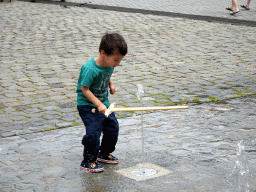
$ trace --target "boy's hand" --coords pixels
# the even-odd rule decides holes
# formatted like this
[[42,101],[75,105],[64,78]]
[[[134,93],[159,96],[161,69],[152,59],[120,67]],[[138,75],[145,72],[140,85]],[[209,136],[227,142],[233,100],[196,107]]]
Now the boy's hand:
[[105,113],[107,109],[107,107],[103,104],[101,104],[101,105],[97,107],[98,111],[101,113],[105,114]]
[[110,86],[110,94],[114,95],[113,94],[117,91],[116,90],[113,84],[111,85]]

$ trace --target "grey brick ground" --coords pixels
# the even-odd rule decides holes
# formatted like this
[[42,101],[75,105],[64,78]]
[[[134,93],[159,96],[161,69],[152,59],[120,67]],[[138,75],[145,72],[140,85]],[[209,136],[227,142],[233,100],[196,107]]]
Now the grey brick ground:
[[[39,133],[35,133],[4,138],[0,139],[0,185],[1,191],[85,191],[91,192],[104,191],[132,191],[136,192],[147,191],[176,192],[238,192],[242,191],[252,192],[256,191],[256,155],[255,151],[256,141],[255,113],[256,97],[252,96],[245,98],[239,98],[220,103],[205,103],[200,105],[190,106],[191,109],[150,113],[143,116],[144,154],[142,150],[141,116],[119,119],[120,128],[119,139],[114,153],[121,162],[117,165],[104,165],[105,169],[103,173],[90,173],[79,170],[79,165],[82,159],[82,150],[81,139],[85,131],[83,126],[79,126],[56,130],[51,130]],[[149,163],[169,171],[167,175],[147,179],[137,182],[136,177],[130,178],[122,175],[130,173],[125,170],[144,163]],[[239,149],[240,142],[244,142]],[[59,126],[68,126],[66,123]]]
[[252,1],[250,5],[251,10],[248,11],[240,7],[240,5],[244,5],[248,1],[238,1],[239,8],[241,13],[234,15],[236,16],[231,16],[229,11],[226,10],[226,8],[231,6],[231,1],[217,0],[213,1],[209,0],[202,1],[198,0],[193,1],[189,0],[178,1],[170,0],[162,0],[158,1],[148,0],[107,0],[109,1],[101,0],[91,0],[87,1],[81,0],[71,0],[67,2],[73,2],[88,3],[92,4],[101,5],[121,7],[137,9],[150,10],[166,12],[178,13],[192,15],[204,16],[224,18],[228,19],[247,20],[256,21],[255,12],[256,14],[256,4]]
[[[256,53],[255,2],[251,1],[251,11],[242,10],[232,18],[224,8],[231,5],[229,1],[172,1],[111,1],[92,0],[88,2],[76,0],[63,3],[59,1],[38,1],[34,3],[27,1],[0,2],[0,135],[5,138],[0,138],[0,191],[148,191],[224,191],[238,191],[244,178],[239,176],[239,170],[234,168],[239,157],[236,154],[238,141],[245,140],[245,152],[250,173],[245,176],[251,191],[255,191],[255,105]],[[85,133],[76,109],[76,84],[80,68],[88,59],[97,54],[100,38],[106,31],[119,32],[128,42],[128,54],[114,72],[113,79],[118,92],[110,97],[111,102],[127,107],[140,105],[136,95],[138,82],[144,86],[143,106],[188,104],[190,110],[173,112],[164,112],[145,114],[145,145],[147,161],[172,171],[169,175],[141,182],[126,178],[115,172],[134,165],[141,162],[141,134],[139,130],[139,117],[131,113],[117,113],[120,124],[120,137],[116,152],[121,162],[117,167],[107,166],[104,174],[96,175],[83,173],[78,170],[81,159],[81,136]],[[135,9],[145,9],[170,13],[166,15],[136,13]],[[105,10],[115,7],[133,8],[130,12]],[[188,14],[179,18],[171,13]],[[67,128],[53,131],[52,128]],[[100,9],[100,5],[111,6]],[[193,15],[199,18],[188,19]],[[246,20],[249,24],[243,25]]]
[[[11,3],[5,2],[1,3],[1,46],[1,68],[0,87],[1,91],[0,100],[1,107],[0,111],[3,117],[0,123],[2,133],[9,132],[13,130],[23,130],[25,126],[35,127],[39,129],[53,128],[62,123],[69,122],[73,125],[81,124],[75,105],[76,101],[76,83],[80,68],[88,59],[97,54],[98,47],[101,36],[108,31],[116,31],[122,34],[128,42],[129,52],[112,77],[117,89],[116,95],[110,96],[110,100],[124,106],[136,106],[140,105],[135,95],[138,82],[145,86],[145,97],[153,98],[144,105],[166,105],[223,100],[246,95],[255,94],[255,40],[255,27],[243,27],[234,25],[217,23],[135,13],[128,13],[73,6],[64,7],[56,4],[44,3],[34,3],[22,1],[15,1]],[[119,113],[119,117],[131,116],[133,113]]]

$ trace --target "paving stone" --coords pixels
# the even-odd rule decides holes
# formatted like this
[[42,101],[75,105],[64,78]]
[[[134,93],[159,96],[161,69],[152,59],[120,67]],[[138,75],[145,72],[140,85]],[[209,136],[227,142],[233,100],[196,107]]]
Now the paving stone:
[[60,118],[64,121],[71,121],[71,122],[76,120],[77,118],[78,117],[74,114],[68,114],[64,115]]
[[68,122],[63,122],[65,123],[60,123],[56,124],[56,127],[68,127],[72,125],[72,123]]
[[24,190],[28,189],[34,186],[34,184],[32,183],[26,182],[23,182],[15,184],[15,188],[19,189]]
[[0,123],[11,123],[13,121],[11,119],[5,118],[0,118]]
[[0,135],[5,138],[6,137],[15,136],[17,134],[14,132],[5,132]]
[[59,106],[62,108],[67,108],[76,107],[77,106],[76,103],[64,103]]
[[62,83],[50,83],[49,86],[55,88],[63,88],[64,87]]

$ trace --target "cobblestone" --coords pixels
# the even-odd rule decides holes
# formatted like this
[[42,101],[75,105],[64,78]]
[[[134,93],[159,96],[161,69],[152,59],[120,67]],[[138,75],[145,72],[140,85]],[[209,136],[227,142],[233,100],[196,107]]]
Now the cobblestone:
[[[85,189],[89,191],[101,190],[110,191],[170,191],[174,192],[179,191],[193,192],[206,191],[237,191],[241,190],[255,191],[256,165],[255,147],[256,143],[255,111],[256,99],[255,95],[250,97],[233,99],[222,103],[207,103],[192,106],[186,110],[156,112],[143,115],[144,141],[144,154],[142,150],[141,117],[137,116],[119,119],[120,129],[119,139],[115,153],[121,163],[117,165],[105,165],[105,171],[99,174],[85,173],[79,170],[79,166],[82,156],[81,136],[85,131],[83,126],[70,127],[68,128],[3,138],[0,141],[0,186],[2,190],[11,191],[25,190],[36,191],[48,190],[53,191],[80,191]],[[139,181],[131,177],[127,177],[128,171],[123,175],[121,170],[130,170],[136,164],[141,164],[145,162],[152,164],[168,171],[167,175],[150,178],[143,178]],[[236,161],[248,167],[248,171],[243,178],[240,173]],[[239,157],[238,145],[242,140],[245,148],[241,148],[244,161]],[[243,188],[243,184],[248,184],[248,188]],[[70,126],[64,123],[60,126]]]
[[[64,191],[71,188],[78,191],[82,188],[87,190],[124,191],[130,190],[135,191],[235,191],[237,176],[229,177],[234,167],[235,149],[239,140],[244,139],[252,175],[248,181],[252,190],[255,190],[255,157],[254,153],[255,141],[255,106],[256,53],[255,2],[251,2],[251,11],[242,10],[233,17],[224,9],[231,5],[224,0],[210,1],[160,1],[92,0],[86,3],[79,0],[70,0],[65,3],[59,2],[35,0],[38,2],[14,1],[0,3],[0,71],[0,135],[4,138],[0,139],[0,187],[2,191],[34,190]],[[107,31],[115,31],[123,35],[128,44],[128,54],[114,72],[113,78],[117,91],[115,95],[110,95],[110,101],[122,106],[129,107],[141,105],[136,96],[137,84],[143,84],[145,93],[142,104],[146,106],[187,104],[192,108],[184,112],[145,113],[145,128],[147,132],[145,145],[147,160],[173,171],[169,176],[154,179],[153,182],[138,183],[117,174],[115,170],[125,168],[141,161],[141,136],[138,126],[139,119],[135,116],[141,113],[116,113],[121,124],[120,139],[116,151],[123,163],[115,167],[109,166],[103,175],[95,176],[78,172],[77,168],[81,157],[81,136],[84,130],[83,126],[71,127],[82,124],[76,109],[76,84],[81,66],[93,56],[97,55],[100,38]],[[107,187],[108,181],[115,186],[112,190]],[[52,129],[72,127],[54,131]]]

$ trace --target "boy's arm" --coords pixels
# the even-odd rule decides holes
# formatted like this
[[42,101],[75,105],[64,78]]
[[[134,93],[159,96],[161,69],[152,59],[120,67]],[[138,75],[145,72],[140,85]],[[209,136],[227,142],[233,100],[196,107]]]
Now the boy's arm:
[[110,77],[109,86],[110,90],[110,94],[114,94],[116,91],[114,84],[111,78]]
[[99,112],[105,114],[105,112],[107,109],[107,107],[96,97],[95,96],[89,89],[89,87],[82,86],[81,88],[83,93],[88,100],[94,104],[97,108]]

